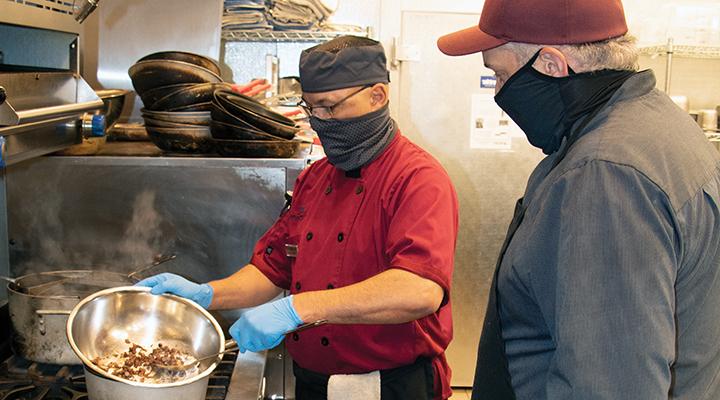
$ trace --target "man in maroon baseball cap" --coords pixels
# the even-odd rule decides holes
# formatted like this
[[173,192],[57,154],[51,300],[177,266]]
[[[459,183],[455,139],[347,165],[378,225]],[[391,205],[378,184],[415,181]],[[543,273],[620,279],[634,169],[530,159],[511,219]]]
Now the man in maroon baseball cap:
[[453,57],[482,51],[485,65],[496,73],[496,102],[524,131],[529,141],[548,155],[531,174],[523,199],[519,200],[496,266],[479,346],[473,400],[656,399],[720,399],[720,222],[720,157],[695,122],[656,87],[652,70],[637,72],[638,54],[634,39],[628,34],[621,0],[485,0],[479,25],[439,38],[439,50]]
[[548,1],[544,0],[518,0],[514,1],[488,0],[484,6],[479,25],[468,28],[442,37],[438,43],[441,51],[448,55],[459,56],[488,50],[509,42],[516,42],[542,44],[578,44],[600,41],[624,35],[628,32],[621,0]]

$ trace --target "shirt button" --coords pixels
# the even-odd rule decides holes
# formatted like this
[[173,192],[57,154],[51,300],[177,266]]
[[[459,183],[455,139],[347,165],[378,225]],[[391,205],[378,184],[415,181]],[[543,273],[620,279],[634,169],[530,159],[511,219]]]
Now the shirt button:
[[341,231],[341,233],[339,233],[337,238],[338,240],[338,242],[342,242],[344,239],[344,235]]
[[361,194],[364,190],[364,189],[363,185],[358,185],[356,188],[355,192],[357,195]]
[[308,241],[312,240],[313,236],[313,233],[312,232],[308,232],[306,236],[307,241]]
[[268,246],[265,251],[266,254],[270,255],[272,253],[273,249],[272,247]]
[[298,282],[296,282],[295,287],[297,291],[298,289],[298,292],[301,288],[301,284],[298,280]]
[[334,286],[332,284],[328,284],[327,287],[327,289],[334,289]]
[[321,343],[323,346],[327,346],[329,345],[329,341],[326,337],[322,337],[321,339]]
[[299,334],[297,333],[293,333],[292,335],[292,339],[295,341],[299,341]]
[[325,189],[325,194],[328,195],[332,192],[332,188],[333,187],[329,186]]

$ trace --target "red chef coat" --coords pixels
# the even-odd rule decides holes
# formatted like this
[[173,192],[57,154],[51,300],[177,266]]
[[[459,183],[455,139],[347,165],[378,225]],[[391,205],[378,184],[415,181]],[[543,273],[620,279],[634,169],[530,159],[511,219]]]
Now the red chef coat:
[[421,319],[403,324],[381,325],[325,325],[286,337],[286,345],[294,359],[301,367],[323,374],[351,374],[398,367],[411,364],[424,355],[434,361],[436,398],[450,397],[450,371],[444,352],[452,337],[451,305],[449,299],[455,245],[458,228],[458,207],[456,194],[448,175],[435,159],[398,132],[384,152],[353,177],[336,168],[323,159],[315,163],[303,172],[296,182],[292,205],[257,243],[251,262],[277,286],[297,293],[338,288],[359,282],[392,268],[406,270],[433,281],[443,288],[445,297],[438,311]]

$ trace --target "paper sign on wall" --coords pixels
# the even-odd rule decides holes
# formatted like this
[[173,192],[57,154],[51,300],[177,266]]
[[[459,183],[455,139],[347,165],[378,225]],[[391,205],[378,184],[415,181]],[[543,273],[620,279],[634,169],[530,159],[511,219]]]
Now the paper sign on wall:
[[510,150],[512,146],[512,137],[525,136],[515,123],[506,115],[494,101],[494,94],[490,93],[482,93],[472,95],[471,108],[470,133],[470,148],[477,149],[500,150]]

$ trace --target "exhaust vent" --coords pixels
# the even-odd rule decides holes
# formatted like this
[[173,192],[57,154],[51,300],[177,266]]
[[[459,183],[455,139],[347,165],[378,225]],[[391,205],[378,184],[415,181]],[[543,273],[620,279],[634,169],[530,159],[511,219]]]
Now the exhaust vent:
[[20,4],[38,9],[42,9],[51,12],[68,15],[73,15],[73,1],[53,0],[5,0],[10,2]]

